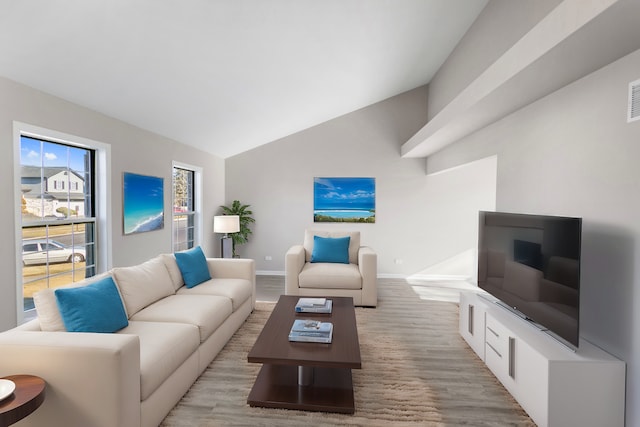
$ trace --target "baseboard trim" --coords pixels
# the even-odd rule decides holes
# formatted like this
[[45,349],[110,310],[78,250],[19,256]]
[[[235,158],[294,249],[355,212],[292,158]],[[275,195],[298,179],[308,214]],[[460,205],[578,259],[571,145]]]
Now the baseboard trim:
[[427,281],[462,281],[471,282],[472,278],[470,276],[460,275],[438,275],[418,274],[413,275],[408,275],[407,279]]
[[379,273],[376,278],[383,279],[406,279],[408,276],[404,274],[390,273]]
[[283,271],[277,271],[261,270],[257,270],[256,273],[256,275],[261,276],[285,276],[285,272]]

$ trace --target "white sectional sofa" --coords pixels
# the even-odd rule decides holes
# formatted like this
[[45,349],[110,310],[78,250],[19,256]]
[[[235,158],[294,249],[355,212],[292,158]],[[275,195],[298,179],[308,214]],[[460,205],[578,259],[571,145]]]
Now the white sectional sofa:
[[71,286],[88,285],[109,276],[113,278],[125,309],[128,325],[114,333],[67,332],[58,311],[54,290],[42,291],[34,297],[39,318],[0,334],[0,376],[15,374],[34,374],[46,380],[46,399],[39,409],[16,425],[21,426],[108,427],[157,426],[196,380],[253,310],[255,303],[255,263],[248,259],[205,259],[211,279],[190,288],[184,285],[182,273],[173,254],[163,254],[137,266],[118,268]]

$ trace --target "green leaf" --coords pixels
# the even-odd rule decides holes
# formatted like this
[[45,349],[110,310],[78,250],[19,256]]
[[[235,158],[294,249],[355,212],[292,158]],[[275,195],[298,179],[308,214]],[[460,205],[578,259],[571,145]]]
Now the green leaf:
[[252,233],[249,227],[249,223],[254,223],[255,219],[250,216],[254,213],[249,209],[251,205],[245,204],[241,204],[239,200],[234,200],[231,204],[231,206],[227,206],[221,205],[224,215],[239,215],[240,231],[236,233],[231,233],[230,236],[233,242],[233,256],[236,257],[236,245],[240,245],[248,242],[249,237]]

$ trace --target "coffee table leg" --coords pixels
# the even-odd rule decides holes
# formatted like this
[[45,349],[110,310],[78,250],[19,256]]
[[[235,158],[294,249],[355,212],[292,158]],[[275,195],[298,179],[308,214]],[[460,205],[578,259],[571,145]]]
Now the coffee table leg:
[[313,384],[314,374],[314,368],[306,366],[298,366],[298,385],[303,386],[308,386]]

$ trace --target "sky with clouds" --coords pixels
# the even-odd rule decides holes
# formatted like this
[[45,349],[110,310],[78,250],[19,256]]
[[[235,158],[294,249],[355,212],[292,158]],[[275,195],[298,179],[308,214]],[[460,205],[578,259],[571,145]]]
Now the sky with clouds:
[[67,166],[76,171],[84,171],[84,157],[87,150],[56,143],[44,141],[28,137],[21,136],[21,164],[28,166],[63,167]]
[[321,178],[314,178],[314,210],[337,210],[341,209],[346,210],[352,209],[365,210],[375,209],[375,178]]

